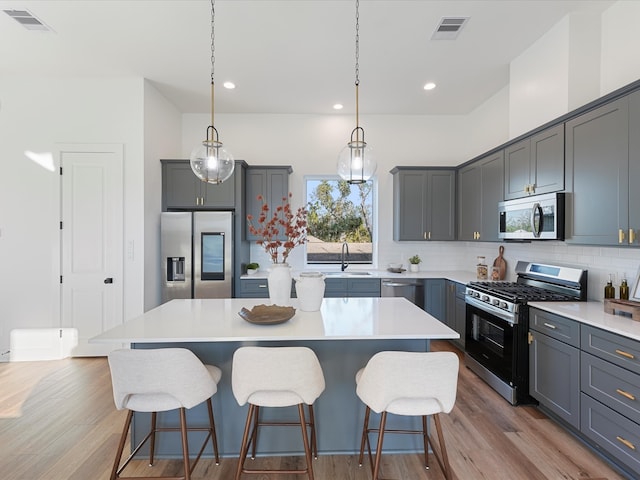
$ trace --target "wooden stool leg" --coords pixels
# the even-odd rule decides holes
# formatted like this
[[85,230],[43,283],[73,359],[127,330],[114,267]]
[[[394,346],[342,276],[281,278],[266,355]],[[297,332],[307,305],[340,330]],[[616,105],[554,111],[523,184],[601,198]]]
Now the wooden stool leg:
[[309,442],[306,422],[305,420],[304,407],[302,403],[298,405],[299,416],[302,433],[302,437],[305,454],[307,465],[307,472],[310,480],[314,480],[313,470],[312,465],[312,457]]
[[132,421],[133,411],[128,410],[127,415],[121,437],[119,443],[111,474],[110,476],[110,480],[116,480],[118,477],[118,473],[119,466],[124,448],[127,438],[131,422]]
[[184,472],[185,476],[185,480],[190,480],[191,476],[191,472],[189,455],[188,442],[187,432],[186,415],[186,408],[179,408],[180,417],[182,446],[183,452]]
[[157,420],[157,412],[152,412],[151,417],[151,426],[150,447],[149,466],[153,466],[154,461],[155,447],[156,434]]
[[243,437],[239,454],[238,462],[236,470],[235,480],[240,480],[245,460],[248,450],[249,433],[252,421],[254,417],[254,411],[256,407],[252,404],[249,404],[249,408],[246,421],[245,426]]
[[216,465],[220,465],[219,456],[217,438],[216,432],[215,421],[213,413],[213,409],[211,399],[210,397],[207,401],[207,405],[210,425],[210,431],[211,433]]
[[359,466],[362,466],[363,460],[364,451],[365,443],[368,439],[368,426],[370,414],[371,409],[367,406],[366,408],[363,426],[361,445],[358,463],[359,463]]
[[373,479],[378,480],[379,469],[382,452],[383,439],[385,426],[386,422],[387,412],[383,411],[381,415],[380,425],[378,435],[378,439],[375,457],[375,464],[373,474]]
[[429,469],[428,454],[429,443],[428,430],[427,417],[426,415],[422,416],[423,439],[424,448],[425,466],[426,469]]
[[257,441],[257,436],[259,425],[260,407],[255,405],[254,409],[253,430],[252,430],[250,443],[252,447],[251,460],[255,459],[256,455]]
[[438,414],[434,414],[433,416],[440,445],[444,466],[443,468],[444,470],[446,480],[451,480],[451,468],[449,462],[448,455],[446,449],[444,438],[441,427],[440,419]]
[[317,440],[316,436],[315,423],[315,418],[314,414],[313,405],[309,405],[309,421],[311,432],[311,448],[315,459],[319,458],[318,457]]

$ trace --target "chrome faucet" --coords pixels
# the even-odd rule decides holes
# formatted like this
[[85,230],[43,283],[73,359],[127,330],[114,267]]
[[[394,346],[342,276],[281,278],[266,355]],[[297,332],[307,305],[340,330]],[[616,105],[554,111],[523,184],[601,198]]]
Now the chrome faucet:
[[[346,241],[342,243],[341,256],[341,271],[345,271],[349,264],[347,259],[349,254],[349,248],[347,243]],[[346,254],[345,256],[345,252],[346,250]]]

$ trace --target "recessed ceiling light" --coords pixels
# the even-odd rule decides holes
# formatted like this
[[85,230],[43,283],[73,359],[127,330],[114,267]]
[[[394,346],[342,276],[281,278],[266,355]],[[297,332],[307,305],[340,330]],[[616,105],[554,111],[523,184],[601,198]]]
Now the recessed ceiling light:
[[436,84],[432,82],[429,82],[425,84],[423,88],[426,90],[433,90],[436,86]]
[[334,104],[333,107],[335,110],[341,110],[343,107],[343,105],[339,103],[336,104]]
[[235,89],[235,87],[236,87],[234,83],[229,81],[227,81],[223,83],[223,86],[228,89]]

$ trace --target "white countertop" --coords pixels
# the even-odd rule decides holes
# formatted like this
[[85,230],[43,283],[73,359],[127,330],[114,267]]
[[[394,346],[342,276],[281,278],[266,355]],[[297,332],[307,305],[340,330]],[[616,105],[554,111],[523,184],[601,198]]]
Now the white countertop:
[[[297,309],[295,315],[285,323],[274,325],[257,325],[247,322],[237,314],[243,306],[249,309],[256,305],[268,303],[267,299],[237,299],[226,299],[172,300],[91,339],[90,343],[148,343],[171,342],[218,342],[304,340],[374,340],[387,339],[459,339],[459,334],[404,298],[324,298],[319,312],[303,312]],[[298,308],[297,299],[291,299],[291,306]]]
[[587,302],[529,302],[529,306],[538,308],[545,311],[575,320],[579,322],[630,338],[635,340],[640,341],[640,321],[633,320],[629,317],[618,315],[609,314],[604,312],[604,303],[596,301],[591,301]]
[[[414,273],[408,271],[400,273],[392,273],[385,269],[379,270],[366,269],[361,271],[370,273],[368,274],[358,275],[358,269],[348,269],[344,272],[336,271],[331,271],[325,278],[348,278],[363,279],[368,278],[417,279],[442,278],[451,280],[459,283],[466,284],[472,281],[477,281],[476,272],[462,271],[421,271]],[[266,279],[268,274],[268,268],[261,268],[258,272],[252,275],[242,275],[241,279]],[[302,270],[292,270],[292,276],[294,277],[301,271],[322,271],[326,274],[326,270],[309,268]]]

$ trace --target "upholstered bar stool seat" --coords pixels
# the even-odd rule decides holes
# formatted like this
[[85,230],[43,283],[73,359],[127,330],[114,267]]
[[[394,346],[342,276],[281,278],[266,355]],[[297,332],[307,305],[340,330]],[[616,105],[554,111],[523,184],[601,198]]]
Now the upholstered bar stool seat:
[[[363,369],[356,374],[356,393],[366,406],[359,459],[359,464],[362,465],[365,445],[366,443],[374,480],[378,480],[383,443],[385,433],[419,434],[423,436],[425,468],[429,469],[428,458],[429,443],[434,446],[427,429],[427,416],[433,416],[440,445],[441,458],[433,447],[433,453],[444,472],[446,480],[451,480],[451,471],[438,413],[450,413],[455,403],[459,365],[459,358],[452,352],[408,352],[386,351],[375,354]],[[422,416],[422,430],[394,430],[386,428],[387,413],[404,416]],[[369,419],[371,410],[381,414],[379,429],[369,428]],[[378,432],[378,439],[374,462],[369,441],[369,432]]]
[[[313,480],[312,456],[311,451],[317,456],[317,450],[313,404],[324,390],[325,384],[323,373],[317,357],[313,351],[306,347],[242,347],[234,352],[232,367],[232,391],[240,406],[249,403],[249,408],[237,466],[235,479],[239,480],[243,473],[250,474],[307,474],[309,479]],[[255,458],[258,427],[267,425],[277,425],[298,426],[302,432],[302,439],[306,460],[306,468],[296,470],[259,470],[244,468],[249,447],[252,446],[251,458]],[[260,417],[260,407],[285,407],[298,406],[299,422],[261,422]],[[308,405],[309,421],[305,419],[304,404]],[[308,428],[311,436],[311,442],[308,437]]]
[[[114,399],[117,410],[127,409],[128,412],[111,474],[111,480],[120,479],[179,479],[190,480],[193,471],[211,438],[216,463],[220,463],[211,398],[217,392],[217,385],[221,378],[221,371],[217,367],[203,364],[190,350],[179,348],[164,348],[162,349],[136,350],[124,349],[111,352],[108,357],[112,380]],[[142,446],[149,440],[149,465],[153,465],[154,460],[156,433],[168,431],[181,432],[181,440],[183,453],[184,475],[166,477],[126,477],[120,475]],[[134,448],[128,458],[120,465],[124,448],[134,412],[151,412],[151,427],[149,432],[141,442]],[[203,403],[207,404],[209,423],[206,427],[187,427],[186,410]],[[192,464],[190,460],[187,435],[188,431],[203,431],[207,434],[198,454]],[[157,413],[177,409],[180,413],[180,427],[157,427]]]

